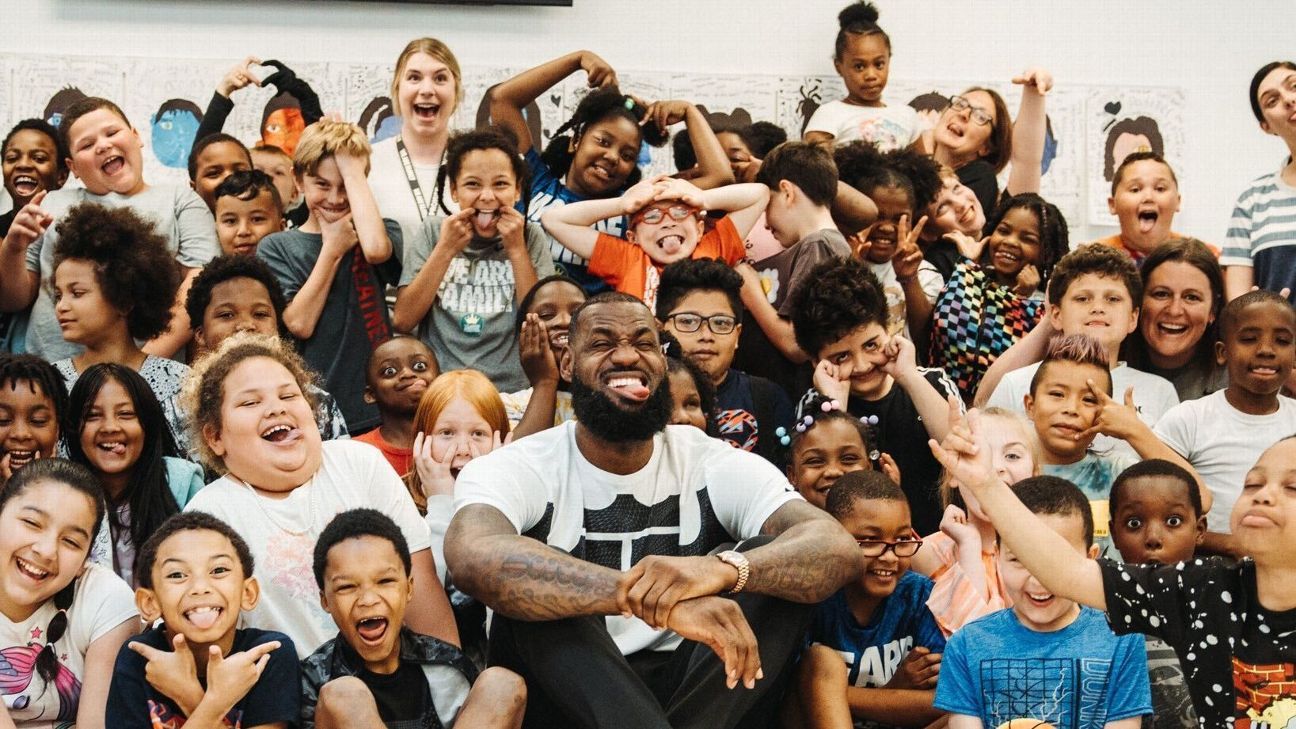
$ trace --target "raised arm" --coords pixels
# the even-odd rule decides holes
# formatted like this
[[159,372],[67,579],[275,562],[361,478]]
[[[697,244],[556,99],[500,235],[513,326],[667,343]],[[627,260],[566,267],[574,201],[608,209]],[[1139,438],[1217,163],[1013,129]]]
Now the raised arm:
[[28,249],[43,236],[47,227],[53,223],[53,217],[39,206],[47,193],[43,190],[18,212],[0,246],[0,269],[6,272],[0,279],[0,311],[11,312],[23,310],[34,302],[39,290],[40,278],[38,273],[27,268]]
[[1048,71],[1038,68],[1032,68],[1013,78],[1012,82],[1023,86],[1020,108],[1013,126],[1013,139],[1010,174],[1005,190],[1011,195],[1026,193],[1038,193],[1040,189],[1047,122],[1044,98],[1052,86],[1052,78]]
[[491,120],[514,134],[517,139],[519,150],[528,150],[535,146],[525,119],[523,110],[545,92],[576,71],[583,70],[587,73],[589,85],[593,88],[617,84],[616,72],[603,59],[589,51],[575,51],[530,69],[492,88],[488,93]]
[[599,221],[632,213],[651,202],[656,192],[656,188],[665,178],[660,177],[640,181],[619,198],[592,199],[551,207],[541,215],[541,224],[554,239],[580,257],[587,259],[592,258],[599,233],[591,227]]
[[859,231],[876,221],[878,214],[876,204],[865,194],[843,182],[839,181],[837,185],[837,193],[831,205],[831,211],[834,221],[844,230],[855,232]]
[[991,364],[982,378],[974,398],[974,406],[985,407],[1002,378],[1010,372],[1042,360],[1046,352],[1049,340],[1057,331],[1052,325],[1049,317],[1046,313],[1034,328],[1005,351]]
[[345,188],[352,219],[361,250],[367,262],[375,265],[387,261],[393,255],[393,247],[365,173],[365,159],[340,152],[334,155]]
[[710,124],[698,108],[689,102],[686,107],[685,121],[690,141],[697,160],[698,176],[692,179],[693,184],[704,190],[730,185],[736,180],[732,167],[724,150]]
[[781,317],[766,296],[755,269],[746,263],[740,263],[734,268],[745,279],[740,294],[741,300],[765,335],[780,353],[795,364],[809,361],[808,355],[802,351],[796,341],[791,322]]
[[233,108],[232,93],[250,85],[260,86],[262,82],[251,72],[250,65],[261,65],[261,59],[250,55],[230,68],[217,84],[214,94],[201,120],[194,139],[200,140],[211,134],[221,132],[228,117]]
[[951,393],[940,393],[917,367],[915,346],[903,336],[893,336],[885,349],[888,359],[882,367],[883,371],[891,375],[912,401],[929,436],[934,439],[943,439],[949,431],[950,421],[947,400]]
[[441,220],[439,234],[435,243],[427,240],[429,231],[425,224],[418,235],[425,240],[411,242],[412,250],[431,248],[426,259],[411,282],[399,288],[392,317],[392,325],[397,331],[412,332],[425,317],[434,304],[439,292],[439,288],[453,259],[464,250],[472,238],[472,225],[468,220],[476,212],[471,208],[467,208]]

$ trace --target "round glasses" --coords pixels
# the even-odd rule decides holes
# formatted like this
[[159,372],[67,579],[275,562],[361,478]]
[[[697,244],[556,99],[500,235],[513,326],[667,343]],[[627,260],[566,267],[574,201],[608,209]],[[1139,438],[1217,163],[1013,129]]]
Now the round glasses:
[[991,114],[979,107],[973,106],[969,100],[960,95],[955,95],[950,98],[951,107],[954,111],[961,112],[971,109],[971,119],[977,124],[983,126],[988,126],[992,124],[994,120]]
[[664,208],[655,206],[644,209],[635,216],[635,223],[641,222],[651,224],[657,224],[663,221],[668,213],[672,219],[678,221],[683,220],[695,214],[696,209],[688,205],[682,204],[675,204]]
[[673,321],[677,330],[687,333],[697,332],[705,322],[712,333],[719,335],[729,334],[735,330],[737,320],[733,316],[721,314],[706,316],[693,313],[676,313],[667,317],[667,321]]
[[924,542],[916,533],[910,537],[894,541],[867,539],[859,539],[855,540],[864,555],[868,557],[879,557],[889,550],[894,552],[896,557],[905,558],[914,556]]

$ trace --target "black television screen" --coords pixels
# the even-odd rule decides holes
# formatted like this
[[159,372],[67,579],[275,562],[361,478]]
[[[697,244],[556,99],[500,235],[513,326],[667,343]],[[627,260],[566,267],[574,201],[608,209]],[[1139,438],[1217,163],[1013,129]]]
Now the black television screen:
[[495,6],[500,5],[523,6],[538,6],[571,7],[574,0],[358,0],[363,2],[386,3],[415,4],[438,4],[480,6]]

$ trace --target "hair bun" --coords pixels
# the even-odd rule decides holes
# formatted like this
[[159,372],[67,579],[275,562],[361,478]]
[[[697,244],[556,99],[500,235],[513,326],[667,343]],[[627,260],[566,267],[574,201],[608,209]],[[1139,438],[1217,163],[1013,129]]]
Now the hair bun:
[[876,25],[879,18],[879,11],[874,4],[865,0],[860,0],[845,7],[838,15],[839,26],[844,30],[859,26]]

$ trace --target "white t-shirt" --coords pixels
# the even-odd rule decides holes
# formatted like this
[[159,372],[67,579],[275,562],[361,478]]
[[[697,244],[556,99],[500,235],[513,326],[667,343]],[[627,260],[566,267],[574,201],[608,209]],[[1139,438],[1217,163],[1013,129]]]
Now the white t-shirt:
[[849,104],[842,100],[835,100],[818,107],[806,126],[805,132],[823,132],[834,136],[833,143],[838,146],[861,140],[872,143],[884,152],[907,148],[921,136],[922,125],[916,111],[907,105],[868,107]]
[[[382,216],[397,221],[400,225],[406,246],[420,234],[424,219],[444,215],[434,200],[440,165],[418,165],[411,162],[425,203],[433,208],[421,216],[396,146],[398,137],[391,137],[373,145],[370,160],[369,184]],[[452,213],[458,211],[458,205],[449,197],[448,182],[442,196],[445,203]]]
[[[575,421],[527,437],[470,462],[461,472],[455,486],[455,512],[471,504],[485,504],[500,510],[520,533],[593,563],[623,572],[647,555],[702,556],[721,544],[757,536],[767,519],[783,504],[800,499],[783,474],[759,456],[742,451],[691,426],[671,425],[654,437],[654,453],[642,469],[626,476],[607,473],[587,462],[575,443]],[[669,631],[654,631],[638,618],[607,617],[608,630],[624,655],[646,649],[669,650],[678,645],[679,636]]]
[[1170,410],[1158,421],[1154,432],[1160,439],[1190,462],[1213,495],[1213,504],[1208,516],[1209,531],[1230,534],[1230,516],[1235,503],[1241,493],[1246,474],[1255,464],[1262,452],[1281,439],[1296,433],[1296,400],[1280,395],[1278,411],[1265,415],[1252,415],[1241,412],[1227,402],[1224,389],[1198,399],[1181,403]]
[[[1119,402],[1124,402],[1124,394],[1128,387],[1133,387],[1135,405],[1141,420],[1150,427],[1154,427],[1162,416],[1179,403],[1177,392],[1172,383],[1162,377],[1129,367],[1126,363],[1122,362],[1111,373],[1113,386],[1112,397]],[[1035,363],[1010,372],[1003,377],[986,404],[1016,412],[1025,412],[1023,397],[1029,393],[1030,382],[1041,363]],[[1104,435],[1097,435],[1091,447],[1094,451],[1138,457],[1137,453],[1126,441]]]
[[313,573],[313,550],[319,534],[339,512],[357,508],[373,508],[392,518],[405,534],[411,554],[429,548],[428,528],[405,487],[381,452],[369,444],[348,440],[323,441],[321,468],[309,481],[288,493],[284,499],[274,499],[254,493],[247,485],[226,474],[197,493],[185,509],[207,512],[227,522],[243,537],[252,550],[262,594],[256,608],[243,614],[246,626],[283,632],[293,640],[302,659],[338,633],[335,623],[319,604],[319,589]]
[[124,622],[138,616],[131,588],[109,569],[91,564],[78,580],[63,636],[55,643],[58,665],[53,687],[47,686],[35,669],[35,660],[45,645],[44,636],[51,621],[58,612],[50,599],[22,623],[14,623],[0,615],[0,692],[9,715],[19,727],[37,729],[74,726],[85,668],[85,654],[92,643]]
[[[895,273],[892,262],[881,263],[867,262],[869,269],[879,280],[885,297],[888,311],[887,328],[889,334],[893,335],[901,333],[907,338],[914,339],[907,325],[906,309],[907,305],[905,292]],[[920,267],[917,273],[920,285],[930,304],[934,304],[944,284],[939,272],[932,268],[925,269]]]

